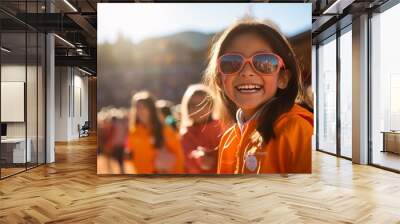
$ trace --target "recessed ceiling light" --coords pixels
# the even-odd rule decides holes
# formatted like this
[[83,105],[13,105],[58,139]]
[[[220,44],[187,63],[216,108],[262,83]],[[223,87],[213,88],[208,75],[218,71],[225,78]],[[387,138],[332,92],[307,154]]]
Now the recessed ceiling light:
[[79,70],[84,73],[90,76],[91,76],[93,75],[89,72],[78,67],[78,71]]
[[65,43],[73,48],[75,48],[75,45],[74,45],[70,42],[60,36],[56,34],[53,35]]
[[325,15],[332,14],[336,15],[343,14],[343,10],[345,9],[355,2],[357,1],[355,0],[336,0],[325,10],[323,11],[325,12],[321,13]]
[[78,12],[78,10],[69,2],[67,1],[69,0],[64,0],[64,1],[73,11]]
[[4,47],[1,47],[1,51],[3,51],[7,53],[10,53],[12,51]]

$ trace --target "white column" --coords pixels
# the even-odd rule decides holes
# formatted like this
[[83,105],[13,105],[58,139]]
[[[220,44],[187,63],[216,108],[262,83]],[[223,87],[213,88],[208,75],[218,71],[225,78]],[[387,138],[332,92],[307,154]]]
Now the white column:
[[313,96],[313,100],[314,116],[314,121],[313,125],[314,129],[312,137],[312,150],[316,150],[316,135],[317,137],[316,128],[316,123],[317,118],[316,113],[317,108],[316,107],[316,96],[317,98],[316,91],[316,73],[316,62],[317,64],[316,57],[316,46],[314,45],[312,45],[312,79],[311,84]]
[[[46,97],[46,163],[50,163],[55,162],[55,147],[54,143],[55,129],[55,47],[54,34],[50,33],[46,35]],[[54,12],[54,7],[51,1],[47,1],[46,8],[47,6],[47,12]]]
[[368,76],[368,60],[367,62],[368,54],[368,15],[361,15],[361,16],[353,20],[352,27],[352,65],[353,78],[352,81],[352,96],[353,94],[352,104],[352,159],[354,163],[361,164],[368,164]]
[[55,126],[55,70],[54,72],[55,64],[55,57],[54,50],[55,46],[54,41],[54,34],[47,34],[46,39],[46,50],[47,48],[46,57],[47,63],[46,80],[47,90],[46,95],[47,99],[46,118],[47,123],[46,124],[46,141],[47,145],[46,152],[46,163],[51,163],[55,161],[55,148],[54,144]]

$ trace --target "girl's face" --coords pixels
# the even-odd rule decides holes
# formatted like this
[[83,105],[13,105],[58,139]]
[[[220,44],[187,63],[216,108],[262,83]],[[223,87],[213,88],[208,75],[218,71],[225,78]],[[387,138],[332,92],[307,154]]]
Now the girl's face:
[[140,101],[136,103],[136,115],[140,123],[147,125],[149,123],[150,119],[150,110]]
[[[272,75],[261,75],[254,70],[249,63],[246,63],[241,71],[231,75],[220,75],[220,79],[222,88],[225,93],[237,106],[243,110],[245,118],[247,119],[257,111],[257,109],[270,99],[275,96],[278,88],[285,88],[287,83],[286,75],[282,75],[282,72],[276,73]],[[269,53],[273,53],[272,46],[254,33],[245,33],[234,37],[224,53],[240,53],[245,57],[249,57],[261,51]],[[259,85],[261,88],[255,91],[251,92],[240,91],[238,87],[244,85]]]
[[207,120],[211,112],[211,109],[209,104],[205,102],[206,96],[205,94],[197,94],[195,93],[190,99],[188,103],[188,109],[189,117],[194,121],[192,122],[198,123]]

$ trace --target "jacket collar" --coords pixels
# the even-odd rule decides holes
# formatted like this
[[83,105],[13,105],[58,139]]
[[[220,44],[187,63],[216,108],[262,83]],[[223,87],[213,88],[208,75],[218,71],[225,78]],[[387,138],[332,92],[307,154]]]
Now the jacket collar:
[[236,113],[236,118],[237,124],[241,132],[242,133],[243,133],[245,125],[249,123],[251,121],[256,119],[261,113],[264,108],[271,102],[276,98],[274,97],[271,99],[258,109],[247,121],[244,121],[243,116],[243,112],[241,108],[238,109]]
[[256,113],[253,114],[251,118],[246,121],[244,121],[243,117],[243,113],[242,109],[239,108],[236,113],[236,118],[238,126],[242,134],[245,126],[245,125],[256,118],[257,118],[261,111],[261,107]]

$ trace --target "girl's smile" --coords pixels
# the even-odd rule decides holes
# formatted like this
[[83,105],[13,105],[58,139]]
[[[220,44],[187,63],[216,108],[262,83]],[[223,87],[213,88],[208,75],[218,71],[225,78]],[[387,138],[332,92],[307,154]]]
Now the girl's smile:
[[240,92],[241,93],[255,93],[262,90],[263,89],[263,85],[256,84],[250,83],[249,84],[245,83],[244,84],[240,84],[236,86],[235,85],[236,90]]

